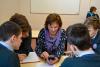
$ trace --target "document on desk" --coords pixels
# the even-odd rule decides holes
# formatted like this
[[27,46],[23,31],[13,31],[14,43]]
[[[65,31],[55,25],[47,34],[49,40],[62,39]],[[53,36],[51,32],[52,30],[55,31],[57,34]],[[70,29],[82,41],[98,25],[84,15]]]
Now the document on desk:
[[55,65],[51,65],[47,63],[39,63],[35,66],[38,67],[57,67]]
[[34,52],[30,52],[28,56],[23,60],[23,63],[35,62],[39,62],[40,60],[36,53]]

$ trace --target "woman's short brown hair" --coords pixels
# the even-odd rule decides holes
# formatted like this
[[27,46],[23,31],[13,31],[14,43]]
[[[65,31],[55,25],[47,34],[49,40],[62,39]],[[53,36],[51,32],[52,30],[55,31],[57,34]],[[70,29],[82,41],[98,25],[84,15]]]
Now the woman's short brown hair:
[[48,28],[48,24],[50,24],[50,25],[54,22],[55,22],[60,25],[58,26],[61,27],[62,26],[62,22],[61,18],[58,14],[54,13],[51,14],[49,14],[46,19],[45,24],[45,28],[49,29]]
[[98,9],[94,6],[93,5],[90,9],[90,12],[94,12],[92,11],[96,10]]

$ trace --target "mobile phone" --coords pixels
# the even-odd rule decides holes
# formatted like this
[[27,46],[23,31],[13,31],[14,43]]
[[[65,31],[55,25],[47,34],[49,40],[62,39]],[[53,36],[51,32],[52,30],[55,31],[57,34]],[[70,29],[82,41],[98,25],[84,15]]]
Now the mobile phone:
[[55,57],[54,56],[50,56],[49,55],[48,60],[55,60]]

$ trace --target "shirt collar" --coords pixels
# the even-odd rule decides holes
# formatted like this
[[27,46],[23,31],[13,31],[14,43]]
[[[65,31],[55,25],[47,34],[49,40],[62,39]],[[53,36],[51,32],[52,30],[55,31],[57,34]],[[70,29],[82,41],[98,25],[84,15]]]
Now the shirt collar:
[[93,40],[96,36],[98,32],[98,29],[96,33],[92,38]]
[[14,51],[11,45],[4,43],[6,42],[0,41],[0,44],[12,51]]
[[95,54],[95,52],[91,49],[92,50],[80,51],[78,52],[76,56],[77,57],[82,57],[84,55],[91,54]]

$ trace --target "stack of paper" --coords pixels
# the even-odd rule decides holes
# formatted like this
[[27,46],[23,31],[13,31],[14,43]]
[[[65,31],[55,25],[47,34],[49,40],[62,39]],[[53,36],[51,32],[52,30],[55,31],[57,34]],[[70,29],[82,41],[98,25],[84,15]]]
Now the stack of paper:
[[40,60],[36,53],[34,52],[30,52],[28,56],[23,60],[23,63],[36,62],[40,61]]

